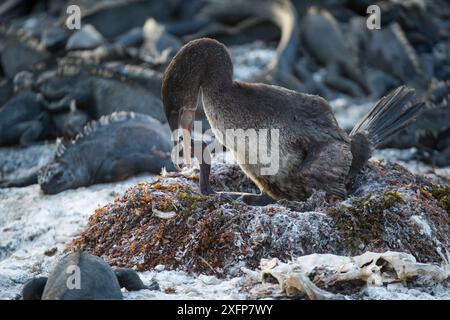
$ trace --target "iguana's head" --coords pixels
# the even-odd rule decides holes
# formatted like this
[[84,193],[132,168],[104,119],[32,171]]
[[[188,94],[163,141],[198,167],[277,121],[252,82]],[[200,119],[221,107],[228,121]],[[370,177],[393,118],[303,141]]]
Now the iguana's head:
[[44,96],[50,100],[57,100],[61,99],[70,93],[75,88],[76,82],[76,76],[64,76],[57,74],[52,74],[45,77],[41,77],[38,81],[39,90]]
[[33,85],[34,85],[35,81],[33,73],[32,73],[28,71],[21,71],[16,74],[13,81],[14,85],[14,92],[17,92],[16,93],[20,91],[28,90],[32,89]]
[[78,167],[67,163],[63,161],[58,161],[50,164],[41,169],[38,175],[38,182],[42,190],[46,194],[56,194],[63,191],[79,187],[85,185],[85,180],[89,177],[84,171],[82,166]]

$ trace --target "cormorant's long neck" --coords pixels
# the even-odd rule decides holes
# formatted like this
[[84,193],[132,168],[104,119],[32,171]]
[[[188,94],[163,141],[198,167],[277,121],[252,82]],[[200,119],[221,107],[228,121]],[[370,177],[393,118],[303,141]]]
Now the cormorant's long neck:
[[224,45],[214,40],[205,38],[192,41],[185,45],[173,59],[166,71],[163,79],[162,96],[166,116],[172,131],[179,128],[182,112],[186,116],[187,112],[195,111],[198,96],[200,88],[206,93],[219,90],[225,90],[232,85],[232,81],[233,67],[230,56]]

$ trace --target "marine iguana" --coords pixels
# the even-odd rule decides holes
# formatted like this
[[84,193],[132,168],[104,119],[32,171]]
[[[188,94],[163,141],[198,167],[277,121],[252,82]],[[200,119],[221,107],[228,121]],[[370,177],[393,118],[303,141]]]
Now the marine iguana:
[[0,42],[2,43],[1,54],[1,65],[6,76],[11,79],[20,71],[28,70],[32,70],[36,64],[50,57],[50,55],[39,42],[39,40],[29,35],[26,31],[12,27],[2,22],[0,25]]
[[97,183],[103,183],[122,180],[134,174],[145,172],[158,174],[164,166],[171,171],[174,167],[170,159],[172,144],[168,127],[148,115],[120,112],[111,115],[102,117],[97,121],[90,122],[75,139],[69,143],[59,140],[55,158],[38,173],[37,180],[45,194],[55,194],[68,189],[91,185]]
[[325,83],[331,87],[356,97],[361,97],[369,93],[370,90],[351,52],[344,36],[336,20],[327,10],[314,7],[310,7],[302,20],[301,26],[302,28],[302,37],[305,47],[316,60],[327,68],[327,73],[325,79]]
[[23,146],[27,146],[37,141],[45,136],[45,127],[49,125],[50,121],[50,118],[44,107],[45,100],[41,95],[31,91],[30,89],[17,94],[6,103],[0,110],[0,145],[13,145],[19,142]]
[[[210,37],[227,44],[228,45],[242,45],[257,40],[268,42],[278,41],[281,34],[279,28],[266,18],[257,16],[244,18],[235,24],[234,20],[232,25],[228,24],[228,18],[231,17],[224,13],[225,17],[223,18],[219,17],[220,21],[212,20],[209,18],[205,19],[200,15],[195,21],[199,26],[201,21],[204,24],[197,30],[193,33],[188,33],[182,37],[183,41],[186,42],[204,37]],[[172,25],[164,24],[170,29],[175,29],[175,32],[179,32]]]
[[[184,129],[184,157],[190,156],[189,134],[192,130],[198,93],[201,89],[205,112],[215,135],[219,142],[230,150],[243,170],[255,183],[265,195],[245,195],[244,201],[257,204],[266,204],[270,199],[306,200],[314,190],[323,190],[330,196],[344,198],[346,194],[346,184],[367,162],[374,148],[394,133],[409,123],[422,109],[424,103],[413,103],[414,94],[412,90],[405,87],[400,87],[381,99],[355,127],[349,135],[339,127],[328,103],[321,97],[300,93],[280,87],[261,84],[248,83],[232,80],[233,66],[229,53],[225,46],[214,40],[205,38],[189,42],[181,49],[169,65],[164,76],[162,94],[165,111],[171,130]],[[259,161],[255,165],[247,160],[247,147],[236,146],[233,139],[224,139],[227,129],[255,130],[264,129],[279,129],[279,156],[271,161],[279,161],[279,170],[270,175],[264,175],[261,169],[267,167]],[[202,152],[198,158],[200,165],[200,192],[205,193],[211,192],[208,180],[209,166]],[[272,154],[268,146],[268,152],[275,158],[276,152]]]
[[0,108],[14,95],[13,84],[11,80],[7,79],[1,79],[0,82]]
[[420,91],[425,92],[428,86],[428,83],[416,52],[407,39],[399,24],[394,23],[373,33],[367,32],[368,38],[364,55],[367,59],[367,63],[374,67],[378,68]]
[[[90,117],[94,119],[120,111],[131,111],[139,113],[147,114],[162,122],[166,122],[163,110],[162,104],[159,98],[161,82],[161,77],[158,73],[154,72],[152,81],[147,81],[126,75],[125,73],[95,65],[61,63],[55,75],[38,80],[39,91],[51,102],[50,108],[57,110],[68,110],[73,100],[77,106],[80,110],[85,111]],[[158,92],[157,96],[153,95],[152,92]]]
[[27,71],[18,72],[14,79],[14,88],[15,94],[4,106],[0,108],[0,145],[13,145],[20,141],[21,145],[26,146],[36,141],[45,135],[45,128],[50,124],[50,118],[45,109],[47,103],[41,94],[35,93],[32,88],[34,82],[33,75]]
[[0,6],[0,18],[3,19],[9,19],[20,16],[30,11],[34,4],[33,1],[19,0],[5,0]]
[[434,166],[444,167],[450,165],[450,80],[438,82],[433,80],[425,96],[425,100],[429,106],[412,125],[402,130],[392,137],[382,145],[382,147],[403,148],[416,148],[417,150],[415,157]]
[[[120,35],[134,27],[142,26],[148,17],[153,17],[158,20],[168,20],[170,13],[179,2],[179,0],[158,1],[146,0],[104,0],[93,2],[93,6],[81,7],[83,24],[92,24],[106,39],[111,39]],[[60,25],[64,25],[67,16],[65,12],[61,13]],[[132,17],[126,19],[123,17]]]
[[72,106],[71,111],[67,113],[55,113],[49,111],[49,103],[41,94],[33,91],[34,77],[32,73],[25,71],[18,72],[14,79],[14,88],[15,94],[0,110],[0,145],[13,145],[19,142],[23,146],[27,146],[41,139],[61,137],[61,136],[72,137],[81,130],[88,120],[87,115]]
[[447,4],[440,4],[435,1],[424,2],[410,1],[395,2],[387,1],[383,1],[379,3],[380,11],[385,26],[389,25],[392,23],[398,23],[404,31],[406,37],[413,47],[420,52],[431,51],[432,47],[438,42],[441,35],[445,31],[441,31],[439,25],[436,20],[437,16],[430,13],[430,7],[434,6],[438,7],[441,12],[449,11],[450,6]]
[[121,288],[125,288],[129,291],[135,291],[144,289],[153,290],[160,290],[158,285],[155,281],[149,286],[145,286],[134,269],[127,269],[123,268],[113,269],[104,261],[100,258],[89,253],[77,251],[68,254],[62,258],[51,272],[49,277],[41,277],[32,279],[25,283],[21,293],[23,300],[90,300],[123,299]]
[[165,54],[165,51],[161,54],[157,53],[153,54],[149,54],[149,52],[139,48],[127,47],[125,45],[118,42],[113,44],[105,44],[90,50],[79,50],[69,51],[65,53],[64,57],[58,60],[58,65],[68,64],[91,65],[104,65],[111,62],[127,64],[141,65],[145,64],[145,67],[156,70],[156,69],[168,64],[170,60]]

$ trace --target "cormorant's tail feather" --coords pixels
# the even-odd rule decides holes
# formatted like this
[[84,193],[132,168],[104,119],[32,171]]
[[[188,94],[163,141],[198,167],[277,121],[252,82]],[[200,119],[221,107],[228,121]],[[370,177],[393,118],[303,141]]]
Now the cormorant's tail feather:
[[372,147],[375,147],[384,141],[395,133],[411,123],[414,119],[416,115],[420,113],[425,105],[425,102],[418,102],[414,101],[415,94],[413,89],[408,88],[404,85],[391,92],[386,96],[380,99],[375,105],[354,128],[349,136],[354,136],[359,133],[364,134],[369,141]]

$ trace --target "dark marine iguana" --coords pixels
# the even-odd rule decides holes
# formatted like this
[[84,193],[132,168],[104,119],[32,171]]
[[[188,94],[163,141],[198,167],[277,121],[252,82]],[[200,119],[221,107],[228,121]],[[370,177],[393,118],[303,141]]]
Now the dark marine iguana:
[[0,6],[0,18],[3,19],[9,19],[19,17],[25,14],[31,10],[34,4],[33,1],[19,0],[7,0],[2,2]]
[[49,138],[55,138],[60,136],[73,137],[80,131],[89,119],[86,114],[72,107],[70,112],[62,113],[56,113],[49,111],[49,103],[41,94],[33,91],[34,78],[32,73],[25,71],[18,72],[14,79],[14,88],[15,94],[0,110],[0,145],[13,145],[19,142],[23,146],[27,146],[34,143],[39,140]]
[[417,1],[403,1],[399,2],[391,1],[381,1],[379,4],[384,26],[394,23],[398,23],[404,31],[409,43],[420,52],[430,51],[435,44],[439,42],[440,35],[444,33],[445,27],[439,26],[437,18],[439,14],[432,14],[430,11],[434,5],[441,13],[448,12],[450,7],[447,1],[447,4],[438,3],[436,0],[432,1],[424,2],[421,3]]
[[0,23],[1,63],[2,68],[6,76],[11,79],[20,71],[31,70],[35,67],[35,65],[51,57],[50,54],[41,44],[38,39],[30,35],[26,31],[8,25],[2,22]]
[[45,134],[45,127],[49,125],[50,121],[50,118],[44,107],[45,99],[39,94],[35,93],[30,90],[26,90],[17,94],[6,103],[0,110],[0,145],[13,145],[19,142],[23,146],[27,146],[42,138]]
[[367,41],[365,55],[367,58],[367,63],[382,70],[398,79],[403,83],[407,84],[422,92],[426,91],[428,84],[428,80],[425,75],[416,52],[409,42],[399,24],[394,23],[374,32],[365,32],[369,35]]
[[149,56],[142,57],[139,50],[132,51],[132,48],[127,48],[120,44],[105,44],[93,49],[88,49],[68,51],[63,58],[60,59],[58,63],[60,65],[65,63],[70,64],[88,64],[99,65],[114,61],[120,61],[123,63],[131,63],[140,64],[144,61],[152,67],[158,66],[159,61],[152,60],[153,64],[147,62]]
[[0,108],[14,95],[14,88],[13,81],[12,81],[9,79],[1,79],[0,82]]
[[[153,17],[158,20],[168,20],[171,13],[180,0],[155,1],[151,0],[102,0],[90,2],[93,5],[81,6],[81,19],[84,24],[92,24],[106,39],[112,39],[135,27],[142,26],[148,17]],[[61,12],[61,18],[58,24],[64,25],[67,18],[66,12]]]
[[153,290],[160,290],[158,285],[155,281],[149,286],[144,285],[136,272],[132,269],[121,268],[113,269],[104,261],[100,258],[89,253],[77,251],[65,256],[59,261],[48,277],[41,277],[32,279],[25,283],[21,293],[23,300],[90,300],[123,299],[121,288],[125,288],[129,291],[135,291],[144,289]]
[[359,69],[356,60],[351,52],[344,36],[335,18],[325,9],[319,9],[316,7],[310,7],[302,20],[302,37],[305,47],[312,56],[321,64],[327,67],[327,74],[324,80],[327,85],[338,90],[357,97],[366,96],[370,91],[363,75]]
[[429,106],[413,124],[399,132],[386,142],[382,147],[405,148],[409,148],[413,147],[417,149],[416,158],[434,166],[444,167],[450,165],[450,80],[439,82],[435,81],[431,83],[425,98]]
[[148,115],[121,112],[100,118],[98,121],[89,122],[77,138],[69,143],[59,140],[55,158],[38,173],[37,180],[45,194],[55,194],[68,189],[100,183],[118,181],[138,173],[147,172],[158,174],[164,166],[170,171],[174,168],[170,156],[172,148],[169,128]]
[[159,100],[162,76],[158,73],[154,72],[151,79],[147,77],[147,81],[130,76],[123,72],[95,65],[61,63],[54,75],[38,80],[39,91],[51,102],[50,107],[56,110],[68,110],[72,101],[75,101],[78,108],[86,112],[91,118],[96,119],[114,112],[127,111],[147,114],[162,122],[166,122],[160,98]]

